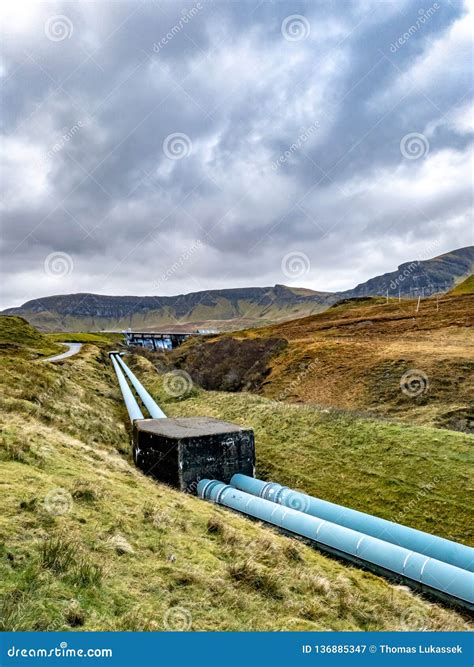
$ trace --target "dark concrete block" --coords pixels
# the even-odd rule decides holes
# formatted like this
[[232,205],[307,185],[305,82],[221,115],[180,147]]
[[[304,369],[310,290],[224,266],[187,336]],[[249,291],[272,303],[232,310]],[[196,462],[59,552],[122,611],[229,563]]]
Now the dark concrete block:
[[255,451],[253,431],[234,424],[206,417],[192,417],[188,418],[138,420],[134,423],[133,438],[134,461],[138,467],[158,480],[177,487],[184,491],[194,492],[199,480],[205,478],[217,479],[228,484],[233,475],[239,472],[253,477],[255,473]]

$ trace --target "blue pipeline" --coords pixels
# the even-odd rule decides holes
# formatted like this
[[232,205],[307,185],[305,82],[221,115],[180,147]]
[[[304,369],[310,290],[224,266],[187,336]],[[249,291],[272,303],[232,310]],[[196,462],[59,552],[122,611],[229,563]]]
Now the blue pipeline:
[[119,355],[113,355],[125,372],[138,395],[148,411],[151,417],[158,419],[167,417],[156,403],[152,397],[135,375],[127,366]]
[[378,573],[389,573],[397,575],[409,583],[414,582],[420,587],[448,599],[454,598],[467,609],[474,609],[474,575],[465,570],[416,552],[365,534],[246,493],[233,487],[214,480],[201,480],[198,485],[197,492],[199,496],[274,525],[289,532],[309,539],[314,542],[321,548],[335,554],[363,564]]
[[235,474],[230,481],[231,485],[243,491],[273,502],[363,533],[391,543],[469,571],[474,572],[474,549],[465,545],[355,510],[329,502],[292,490],[277,483],[266,482],[240,474]]
[[116,373],[121,391],[132,424],[135,420],[141,419],[145,419],[136,400],[117,362],[115,355],[111,355],[110,357]]

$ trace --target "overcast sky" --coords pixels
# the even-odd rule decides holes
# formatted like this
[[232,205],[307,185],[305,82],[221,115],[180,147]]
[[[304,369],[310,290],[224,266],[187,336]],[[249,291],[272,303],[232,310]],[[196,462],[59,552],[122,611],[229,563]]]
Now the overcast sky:
[[471,195],[473,122],[472,109],[472,2],[373,1],[307,2],[236,1],[33,2],[7,0],[2,7],[3,42],[1,54],[3,161],[2,307],[19,305],[28,299],[53,294],[91,291],[106,294],[170,295],[212,288],[285,284],[323,290],[342,290],[411,259],[425,259],[472,243]]

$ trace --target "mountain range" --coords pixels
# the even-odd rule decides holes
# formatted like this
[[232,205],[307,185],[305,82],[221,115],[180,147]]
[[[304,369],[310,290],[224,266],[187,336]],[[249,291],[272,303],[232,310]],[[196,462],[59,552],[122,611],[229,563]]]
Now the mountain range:
[[446,292],[474,271],[474,245],[449,252],[428,260],[414,260],[400,265],[397,270],[373,278],[349,290],[338,292],[322,292],[282,285],[229,289],[209,290],[175,296],[110,296],[90,293],[50,296],[28,301],[19,307],[4,310],[2,315],[19,315],[43,331],[110,331],[131,328],[135,330],[151,330],[165,327],[170,330],[190,330],[201,327],[213,327],[224,330],[258,326],[317,313],[344,299],[380,296],[411,298]]

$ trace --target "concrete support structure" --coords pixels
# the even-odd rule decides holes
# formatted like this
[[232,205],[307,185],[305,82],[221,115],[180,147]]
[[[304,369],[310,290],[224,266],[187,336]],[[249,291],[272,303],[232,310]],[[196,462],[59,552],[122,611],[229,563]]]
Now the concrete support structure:
[[203,477],[217,477],[228,482],[236,472],[243,472],[248,475],[253,475],[255,467],[255,451],[253,431],[234,424],[206,417],[192,417],[188,418],[138,420],[133,425],[133,441],[134,459],[137,466],[160,481],[176,487],[184,491],[195,492],[197,484]]

